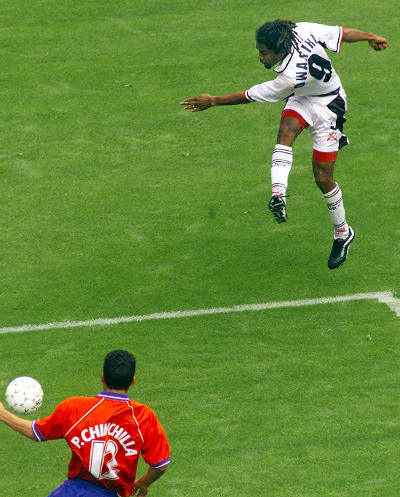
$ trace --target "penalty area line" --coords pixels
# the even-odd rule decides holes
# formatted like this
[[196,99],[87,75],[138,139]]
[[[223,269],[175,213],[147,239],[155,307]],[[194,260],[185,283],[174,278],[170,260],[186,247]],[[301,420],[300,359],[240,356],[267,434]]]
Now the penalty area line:
[[0,328],[0,334],[48,330],[100,326],[108,326],[125,323],[149,321],[152,320],[175,319],[217,314],[224,314],[249,311],[258,311],[272,309],[296,307],[304,307],[316,305],[365,300],[374,300],[386,305],[395,313],[397,317],[400,317],[400,299],[394,296],[393,292],[388,291],[386,292],[379,292],[361,293],[349,295],[317,298],[309,299],[251,304],[238,305],[230,307],[218,307],[192,310],[163,312],[141,315],[124,316],[112,318],[104,318],[76,321],[54,322],[39,324],[29,324],[25,325]]

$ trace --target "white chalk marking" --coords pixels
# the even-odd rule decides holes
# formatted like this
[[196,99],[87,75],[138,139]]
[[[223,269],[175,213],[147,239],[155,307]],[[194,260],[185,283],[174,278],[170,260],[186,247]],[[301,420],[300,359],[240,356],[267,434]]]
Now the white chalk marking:
[[378,301],[385,304],[399,317],[400,317],[400,299],[394,296],[392,292],[381,292],[379,296],[378,297]]
[[106,318],[78,321],[54,322],[42,324],[30,324],[18,326],[0,328],[0,334],[46,330],[76,328],[81,327],[107,326],[125,323],[156,320],[186,318],[198,316],[250,311],[257,311],[280,308],[299,307],[363,300],[376,300],[381,303],[385,304],[400,318],[400,299],[395,297],[393,293],[389,292],[380,292],[362,293],[350,295],[327,297],[299,300],[239,305],[231,307],[218,307],[193,310],[164,312],[141,315],[124,316],[113,318]]

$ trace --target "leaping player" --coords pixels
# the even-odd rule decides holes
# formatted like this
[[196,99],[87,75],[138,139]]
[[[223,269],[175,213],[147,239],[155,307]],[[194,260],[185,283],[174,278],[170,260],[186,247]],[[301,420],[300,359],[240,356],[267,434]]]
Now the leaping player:
[[338,75],[324,49],[339,53],[343,42],[367,41],[374,50],[381,51],[388,47],[387,40],[370,32],[366,32],[355,29],[304,22],[296,23],[289,20],[276,20],[262,25],[256,32],[256,45],[259,61],[268,69],[273,68],[278,75],[275,79],[253,86],[248,90],[220,96],[205,94],[183,100],[180,105],[192,112],[203,111],[213,106],[243,104],[252,102],[271,103],[287,100],[282,113],[276,145],[272,154],[271,173],[272,194],[269,203],[269,209],[278,223],[287,222],[286,194],[289,174],[292,166],[292,147],[296,138],[305,128],[309,128],[313,141],[312,167],[316,183],[322,192],[329,211],[334,230],[333,243],[327,266],[332,270],[338,267],[346,260],[349,248],[355,236],[354,231],[346,221],[341,189],[338,183],[334,181],[333,172],[338,150],[349,143],[347,137],[343,133],[344,115],[347,108],[346,95]]

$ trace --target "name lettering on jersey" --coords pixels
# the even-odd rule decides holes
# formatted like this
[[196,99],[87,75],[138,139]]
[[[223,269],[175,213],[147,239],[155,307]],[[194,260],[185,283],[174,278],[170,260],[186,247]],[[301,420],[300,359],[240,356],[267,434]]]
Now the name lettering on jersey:
[[71,442],[78,448],[80,448],[86,444],[98,439],[103,438],[108,435],[118,441],[121,445],[127,456],[135,455],[139,452],[131,447],[135,444],[128,432],[118,425],[114,423],[106,423],[88,427],[82,430],[80,436],[76,436],[72,437]]
[[[311,49],[315,47],[318,42],[315,37],[311,34],[306,40],[301,41],[302,44],[298,46],[299,50],[298,49],[300,58],[307,60],[312,52]],[[302,70],[296,71],[296,81],[295,88],[303,87],[306,83],[307,75],[307,62],[300,62],[296,64],[296,68]],[[301,51],[302,48],[305,51]]]

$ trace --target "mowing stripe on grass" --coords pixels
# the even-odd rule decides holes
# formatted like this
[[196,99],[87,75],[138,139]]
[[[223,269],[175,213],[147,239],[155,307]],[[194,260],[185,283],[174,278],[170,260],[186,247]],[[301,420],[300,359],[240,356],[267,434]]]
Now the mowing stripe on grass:
[[207,315],[251,311],[257,311],[271,309],[294,307],[300,307],[324,304],[328,304],[361,300],[376,300],[381,303],[385,304],[400,318],[400,299],[395,297],[392,292],[372,292],[370,293],[363,293],[341,296],[326,297],[310,299],[252,304],[239,305],[231,307],[218,307],[193,310],[164,312],[141,315],[124,316],[113,318],[103,318],[79,321],[54,322],[42,324],[32,324],[17,326],[0,328],[0,334],[70,328],[100,326],[107,326],[124,323],[154,320],[185,318]]

